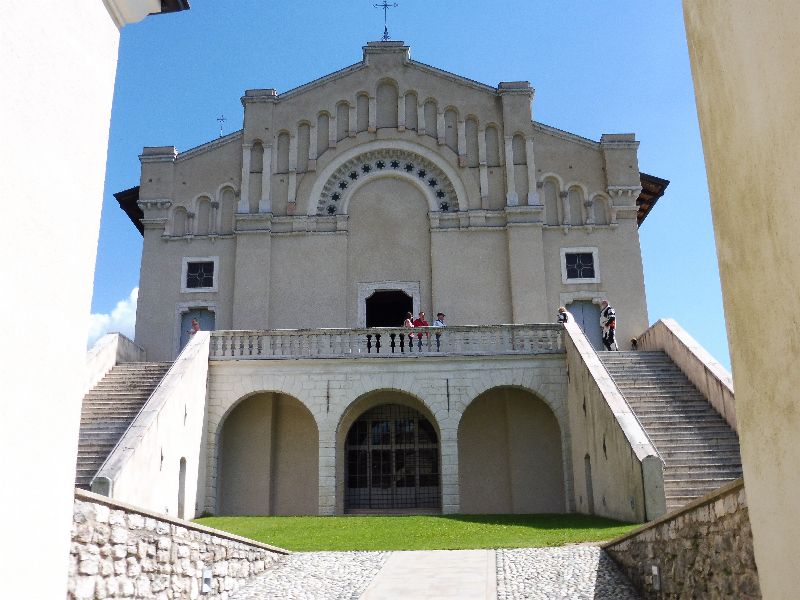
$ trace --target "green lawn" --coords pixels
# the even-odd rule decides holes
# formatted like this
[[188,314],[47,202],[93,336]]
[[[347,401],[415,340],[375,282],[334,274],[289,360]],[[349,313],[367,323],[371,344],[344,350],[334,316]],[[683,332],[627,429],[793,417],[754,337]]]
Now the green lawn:
[[574,514],[562,515],[459,515],[437,516],[354,516],[332,517],[210,517],[197,519],[198,523],[262,542],[296,551],[342,550],[401,550],[503,548],[555,546],[572,543],[608,540],[638,526],[603,518]]

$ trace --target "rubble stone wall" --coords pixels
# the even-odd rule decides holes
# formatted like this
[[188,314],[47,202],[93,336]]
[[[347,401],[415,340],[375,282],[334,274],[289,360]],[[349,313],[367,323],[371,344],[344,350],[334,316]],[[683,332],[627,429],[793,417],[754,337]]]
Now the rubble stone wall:
[[[110,598],[171,599],[176,598],[224,600],[228,594],[270,566],[288,551],[188,522],[141,510],[92,493],[76,490],[74,507],[67,600],[84,600]],[[204,570],[209,591],[203,592]]]
[[605,545],[605,549],[623,569],[645,599],[701,598],[708,600],[735,598],[742,600],[761,598],[758,575],[754,558],[752,536],[743,481],[740,479],[710,494]]

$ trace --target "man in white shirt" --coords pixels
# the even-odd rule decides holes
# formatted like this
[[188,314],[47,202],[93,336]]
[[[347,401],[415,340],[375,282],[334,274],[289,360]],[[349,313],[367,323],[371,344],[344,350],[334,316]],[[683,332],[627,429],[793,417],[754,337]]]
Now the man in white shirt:
[[[432,326],[435,327],[446,327],[446,323],[445,320],[446,316],[443,312],[437,313],[437,317]],[[437,333],[436,332],[435,336],[437,351],[440,351],[441,334]]]

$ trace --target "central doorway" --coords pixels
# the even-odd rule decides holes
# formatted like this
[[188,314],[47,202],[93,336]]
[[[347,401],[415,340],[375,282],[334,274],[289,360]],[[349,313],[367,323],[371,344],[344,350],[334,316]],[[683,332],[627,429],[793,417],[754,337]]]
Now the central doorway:
[[345,489],[344,506],[345,512],[369,509],[387,511],[398,509],[437,509],[441,508],[440,495],[439,445],[436,429],[421,413],[407,406],[395,404],[383,404],[370,409],[360,416],[349,429],[345,442]]
[[411,296],[400,290],[375,291],[366,301],[366,327],[401,327],[408,312],[413,312],[413,300]]

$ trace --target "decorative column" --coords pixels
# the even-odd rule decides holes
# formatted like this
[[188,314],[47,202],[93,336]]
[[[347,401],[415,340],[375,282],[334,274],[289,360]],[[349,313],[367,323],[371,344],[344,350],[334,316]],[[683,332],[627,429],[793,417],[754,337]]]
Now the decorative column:
[[532,206],[537,205],[541,205],[541,197],[540,197],[535,164],[534,151],[534,140],[532,136],[526,136],[526,143],[527,172],[528,176],[528,193],[527,204]]
[[424,103],[418,103],[417,112],[417,131],[418,135],[423,135],[427,133],[427,126],[425,122],[425,118]]
[[264,146],[262,169],[261,196],[259,203],[259,213],[272,213],[271,200],[271,183],[272,163],[273,145]]
[[515,168],[513,153],[513,138],[509,136],[506,136],[504,145],[505,151],[505,166],[507,190],[507,206],[517,206],[519,203],[518,195],[516,191]]
[[334,111],[329,115],[329,141],[328,139],[329,148],[335,148],[337,143],[337,123],[336,110],[334,107]]
[[481,206],[482,210],[488,208],[489,187],[488,180],[488,172],[486,150],[486,132],[484,127],[479,127],[478,134],[479,165],[480,177],[480,186]]
[[369,96],[368,107],[368,133],[375,133],[377,130],[377,101],[375,96]]
[[218,233],[217,223],[219,207],[219,202],[215,200],[211,202],[209,232],[212,236]]
[[439,145],[443,145],[446,143],[445,130],[445,125],[444,112],[440,109],[437,108],[437,141]]
[[357,120],[357,102],[349,105],[349,129],[348,133],[349,137],[355,137],[357,134],[357,129],[358,125]]
[[561,208],[561,220],[562,225],[567,225],[571,224],[571,219],[570,210],[567,191],[559,191],[559,197],[561,200],[560,206]]
[[295,133],[290,133],[289,160],[288,202],[291,204],[296,204],[297,169],[297,154],[298,150],[297,137]]
[[465,122],[463,119],[459,119],[457,123],[457,144],[459,160],[459,167],[466,167],[466,143]]
[[405,125],[406,121],[405,104],[405,96],[402,94],[398,94],[398,131],[404,131],[406,127]]
[[250,181],[251,159],[251,144],[242,144],[242,169],[240,195],[237,212],[244,214],[249,213],[249,195]]

